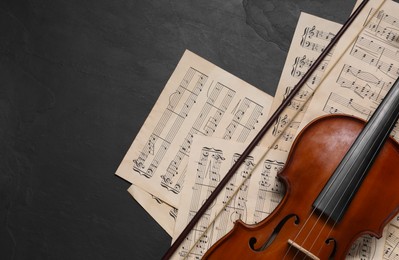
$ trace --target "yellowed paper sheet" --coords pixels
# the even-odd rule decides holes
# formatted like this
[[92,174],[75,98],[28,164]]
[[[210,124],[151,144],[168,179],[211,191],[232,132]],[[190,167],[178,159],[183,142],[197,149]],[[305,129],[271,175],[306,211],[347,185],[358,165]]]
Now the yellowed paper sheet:
[[[265,146],[272,147],[278,150],[278,145],[286,139],[286,146],[289,146],[290,142],[294,139],[295,135],[303,126],[301,118],[302,116],[301,111],[306,110],[310,99],[319,86],[330,72],[335,65],[336,61],[340,59],[341,55],[353,42],[353,38],[362,30],[364,21],[370,18],[370,9],[372,5],[378,6],[384,0],[375,0],[369,2],[362,13],[356,18],[354,23],[350,26],[334,49],[335,54],[326,58],[322,63],[324,64],[329,63],[329,66],[320,67],[319,70],[323,70],[323,73],[319,73],[319,71],[315,71],[299,92],[298,98],[291,103],[283,112],[274,129],[268,133],[262,140],[261,144]],[[281,136],[280,140],[275,143],[269,140],[275,140],[280,134]],[[319,46],[315,43],[310,41],[309,45]],[[299,129],[292,131],[289,128],[297,128],[299,124]],[[315,47],[313,48],[317,49],[320,47]],[[304,25],[307,26],[314,26],[312,25]],[[293,122],[290,125],[289,122]]]
[[385,240],[381,240],[381,246],[383,249],[383,255],[382,259],[393,260],[399,259],[399,216],[396,217],[396,218],[392,220],[390,224],[388,224],[384,231],[384,236]]
[[[274,112],[318,57],[340,28],[339,24],[305,13],[301,13],[290,47],[272,105],[271,112]],[[331,58],[331,53],[322,63],[301,91],[296,95],[294,99],[290,104],[289,109],[299,112],[291,123],[289,120],[289,114],[283,112],[278,118],[273,129],[272,135],[275,136],[283,132],[281,137],[272,148],[284,151],[289,151],[303,117],[306,111],[306,107],[302,107],[304,103],[312,94],[315,88],[319,83],[326,69]],[[282,129],[288,124],[290,125],[284,130]]]
[[[216,216],[216,211],[221,209],[226,198],[231,197],[231,192],[226,191],[219,200],[212,208],[212,211],[209,211],[206,216],[189,236],[175,257],[187,256],[189,258],[193,258],[204,253],[210,245],[214,243],[223,233],[228,231],[233,225],[234,218],[229,218],[233,221],[226,224],[226,216],[224,219],[221,214],[212,224],[212,218]],[[175,231],[174,237],[178,236],[184,225],[184,221],[187,223],[189,219],[193,216],[196,207],[200,205],[201,198],[199,198],[198,194],[205,194],[210,192],[209,187],[213,187],[215,185],[215,181],[222,177],[217,175],[219,177],[213,178],[212,183],[198,185],[201,181],[190,180],[190,185],[186,184],[193,187],[191,191],[192,201],[185,200],[185,204],[190,203],[190,205],[182,205],[181,212],[179,215],[177,228]],[[230,209],[245,222],[249,223],[257,221],[249,209],[253,209],[254,207],[251,202],[256,201],[259,196],[251,199],[254,192],[248,192],[254,190],[257,185],[252,185],[252,179],[251,182],[246,183],[240,191],[241,194],[234,198],[228,208]],[[352,246],[346,259],[382,259],[382,252],[380,244],[384,244],[386,246],[392,245],[383,240],[379,241],[378,245],[375,239],[368,236],[361,237]],[[302,20],[303,24],[301,24],[301,19],[298,24],[298,28],[309,28],[308,31],[316,24],[318,25],[318,30],[322,32],[327,31],[316,19],[312,20],[312,17],[308,16],[307,19]],[[273,209],[277,204],[282,195],[277,193],[274,194],[274,199],[270,196],[266,202],[259,204],[268,205],[266,208]],[[230,142],[230,145],[225,147],[221,144],[217,150],[225,152],[228,150],[234,149]],[[212,228],[200,239],[199,239],[201,235],[210,224]],[[296,39],[298,40],[298,36],[304,36],[305,29],[299,29],[302,34],[297,34],[293,41]],[[279,167],[281,167],[285,160],[283,155],[279,161]],[[259,219],[262,219],[268,215],[271,211],[266,211]],[[199,191],[198,186],[207,187],[208,191],[203,190]],[[279,187],[278,192],[283,191],[276,181],[275,183],[275,187]],[[294,52],[300,57],[304,51],[297,51]],[[194,241],[200,241],[200,243],[194,247],[193,246]],[[269,174],[267,178],[273,179],[273,174]],[[183,196],[187,199],[190,194],[188,193]],[[245,206],[245,210],[235,205]],[[349,43],[350,41],[347,37],[344,42]],[[258,191],[258,196],[262,192],[260,188]],[[264,181],[257,180],[258,183],[264,183]],[[202,147],[203,151],[207,149],[208,147]],[[270,151],[271,157],[272,157],[274,151]],[[216,142],[212,140],[211,144],[216,144]],[[198,167],[199,163],[201,160],[197,159]],[[233,186],[238,185],[235,183],[230,185]],[[242,190],[246,191],[244,196]],[[192,247],[194,251],[189,252]],[[295,59],[294,61],[290,64],[295,64]],[[294,71],[294,66],[290,68]],[[202,141],[202,145],[207,143]],[[259,175],[254,172],[254,176]],[[395,226],[390,225],[391,229]],[[328,20],[324,23],[328,24]],[[355,27],[359,28],[359,24]],[[284,82],[283,78],[280,82]],[[262,163],[258,163],[258,165],[262,165]],[[212,178],[210,174],[208,178]],[[233,204],[236,202],[240,202],[237,204]],[[241,149],[237,147],[238,151]],[[276,174],[277,170],[273,173]],[[313,77],[314,79],[318,77]]]
[[[198,259],[218,240],[232,229],[235,221],[239,219],[248,224],[258,223],[269,215],[279,204],[284,194],[284,187],[276,177],[277,173],[282,170],[288,153],[277,150],[271,150],[264,157],[265,147],[256,147],[224,189],[213,204],[190,233],[174,255],[172,259]],[[188,169],[195,171],[197,175],[191,175],[187,178],[182,193],[182,197],[173,237],[174,241],[199,209],[205,200],[218,184],[238,157],[245,145],[205,136],[195,136],[191,152]],[[346,259],[382,259],[376,255],[376,242],[368,235],[357,240],[352,246]]]
[[[220,137],[225,139],[246,142],[250,141],[256,134],[266,121],[272,101],[272,97],[239,79],[189,51],[186,51],[165,87],[147,119],[124,158],[118,169],[116,174],[140,187],[174,207],[178,207],[180,193],[183,186],[186,173],[186,168],[193,135],[197,134]],[[195,174],[191,172],[187,174]]]
[[[399,17],[396,13],[399,9],[399,4],[388,1],[377,13],[359,36],[354,39],[354,44],[349,48],[341,59],[335,65],[327,79],[321,84],[310,104],[306,114],[301,124],[302,127],[318,116],[334,113],[344,113],[357,116],[367,120],[381,101],[393,83],[399,75],[399,45],[398,41],[399,25],[399,20],[396,25],[396,21]],[[397,131],[393,131],[393,136],[396,138]]]
[[[271,150],[267,156],[262,159],[266,147],[256,147],[226,186],[212,206],[208,210],[175,254],[173,259],[197,259],[203,255],[211,245],[228,232],[233,226],[235,220],[240,219],[247,223],[257,223],[270,214],[280,201],[283,193],[281,184],[276,178],[276,173],[280,171],[286,159],[287,153],[277,150]],[[237,159],[245,147],[245,144],[203,136],[196,136],[193,143],[188,168],[197,174],[187,176],[183,190],[177,220],[174,233],[175,240],[206,199],[209,196]],[[246,179],[252,173],[250,178]]]
[[[366,24],[365,28],[360,35],[353,33],[353,43],[334,66],[329,75],[316,92],[299,127],[302,128],[313,119],[322,115],[334,113],[343,113],[357,116],[367,120],[381,101],[393,83],[399,75],[399,45],[398,41],[399,29],[399,4],[388,0],[377,12],[378,8],[383,1],[372,1],[355,26],[359,27]],[[367,242],[356,251],[368,253],[362,258],[369,259],[398,259],[397,243],[393,237],[397,236],[397,225],[390,223],[386,229],[383,238],[377,241],[375,238],[363,237],[363,241]],[[396,127],[391,135],[399,141],[398,131]],[[376,11],[374,18],[370,15]],[[367,24],[367,18],[371,20]]]
[[167,204],[158,198],[135,185],[131,185],[128,190],[128,191],[139,204],[145,209],[164,230],[171,236],[173,235],[173,231],[175,226],[177,214],[177,209]]

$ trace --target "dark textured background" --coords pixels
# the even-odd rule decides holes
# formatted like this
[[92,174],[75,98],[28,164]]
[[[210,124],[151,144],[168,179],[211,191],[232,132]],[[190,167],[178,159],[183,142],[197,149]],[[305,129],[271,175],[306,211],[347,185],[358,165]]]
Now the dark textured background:
[[182,1],[170,0],[137,1],[133,0],[106,1],[102,0],[0,0],[0,259],[159,259],[168,247],[171,239],[132,198],[126,191],[129,184],[115,176],[114,172],[141,126],[185,49],[189,49],[237,76],[273,95],[277,84],[300,11],[304,11],[343,23],[350,12],[355,0],[243,0]]

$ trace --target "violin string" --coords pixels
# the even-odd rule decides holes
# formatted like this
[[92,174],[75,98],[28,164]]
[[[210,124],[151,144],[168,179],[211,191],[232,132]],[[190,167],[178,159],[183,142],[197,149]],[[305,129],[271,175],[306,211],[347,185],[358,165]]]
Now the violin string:
[[[238,188],[234,190],[233,194],[227,199],[225,203],[222,207],[215,215],[212,220],[204,230],[201,235],[195,242],[191,247],[187,254],[185,255],[184,259],[188,259],[187,258],[192,252],[196,246],[200,241],[206,234],[214,224],[218,218],[223,212],[225,209],[232,201],[236,196],[240,190],[240,189],[250,178],[254,172],[255,170],[259,165],[259,163],[256,163],[254,168],[253,168],[249,170],[247,175],[242,179],[241,183],[237,186]],[[279,139],[284,131],[281,131],[276,137],[271,144],[261,156],[258,162],[264,161],[268,152],[272,149],[269,147],[273,147]],[[284,130],[288,127],[289,123],[282,129]],[[307,102],[310,98],[309,98],[305,101],[305,105]],[[296,112],[295,117],[298,113],[300,112]]]
[[[229,198],[221,209],[215,216],[202,233],[202,234],[195,242],[191,247],[187,254],[185,255],[184,259],[186,259],[194,249],[199,242],[206,234],[209,230],[214,224],[216,220],[220,215],[223,211],[226,208],[239,192],[239,188],[243,186],[246,181],[251,177],[253,172],[256,167],[254,167],[243,180],[230,198]],[[324,80],[330,73],[335,64],[339,61],[350,45],[352,45],[356,38],[356,36],[352,41],[346,48],[344,52],[343,52],[335,63],[327,69],[325,73],[316,87],[314,87],[313,94],[317,90]],[[286,124],[281,132],[277,134],[271,143],[261,157],[259,161],[263,161],[268,153],[280,138],[284,131],[288,126],[290,124]],[[305,106],[309,102],[311,95],[309,96],[302,105],[297,111],[292,114],[295,116],[291,117],[294,119]],[[366,0],[362,1],[365,2],[369,2]],[[292,245],[289,246],[292,247]]]
[[[331,218],[332,217],[328,216],[327,221],[325,221],[317,236],[314,240],[311,246],[308,250],[310,251],[313,247],[320,236],[323,230]],[[308,235],[303,242],[303,244],[304,244],[313,230],[319,220],[324,213],[324,211],[322,211],[315,223],[311,229]],[[364,27],[366,27],[371,20],[375,15],[381,8],[382,6],[386,1],[384,0],[379,6],[377,9],[368,21]],[[344,210],[350,201],[350,199],[347,199],[347,200],[341,210],[338,218],[340,218],[344,211]],[[327,237],[328,239],[330,235],[334,228],[336,224],[335,221],[328,233]],[[361,181],[366,173],[363,173],[361,177],[358,181],[356,185],[357,188],[359,186]],[[351,198],[356,190],[357,189],[353,189],[350,197],[349,198]],[[337,203],[333,209],[331,214],[336,210],[338,203]],[[333,195],[328,202],[327,205],[329,205],[331,201],[331,198],[336,194],[336,190]],[[319,249],[318,254],[319,254],[323,246],[323,244],[322,244]],[[353,181],[353,175],[349,183],[350,185]],[[353,168],[354,164],[352,164],[349,169],[350,170]],[[338,202],[342,200],[343,196],[340,197],[342,198],[339,198]],[[313,210],[310,216],[314,213],[315,210]],[[371,160],[368,165],[368,167],[371,163]],[[342,181],[339,185],[339,186],[342,185]],[[348,185],[345,190],[345,192],[348,188]],[[375,156],[377,152],[374,152]],[[332,184],[336,181],[334,180],[332,183]],[[371,149],[370,147],[369,151],[369,153]],[[329,190],[332,185],[330,185]],[[349,155],[352,156],[353,154]],[[306,257],[305,255],[304,260]],[[314,207],[317,208],[317,206]]]
[[[372,151],[371,148],[368,149],[368,153],[373,153],[373,156],[376,156],[381,146],[384,145],[384,142],[380,142],[379,147],[376,149]],[[340,218],[344,212],[344,210],[349,203],[350,203],[350,199],[347,199],[339,214],[338,218]],[[361,181],[364,177],[365,174],[367,174],[366,170],[359,179],[357,183],[356,182],[356,187],[358,187],[360,185]],[[327,236],[328,237],[329,237],[334,228],[336,224],[335,221],[330,230]],[[391,111],[391,115],[387,115],[387,117],[391,117],[399,106],[399,104],[396,104],[396,109]],[[357,189],[353,189],[350,195],[351,195],[349,198],[353,196],[356,190]],[[372,161],[371,159],[367,165],[368,168],[372,163]],[[322,229],[326,226],[327,220],[324,224]],[[322,231],[322,230],[319,233],[317,238],[319,237]],[[337,206],[335,206],[333,210],[333,212],[334,212]],[[353,178],[352,178],[350,184],[353,180]],[[319,251],[319,253],[321,249],[320,247]],[[340,198],[340,199],[341,200],[343,197]],[[376,142],[375,140],[374,144]],[[371,147],[373,145],[369,146]],[[357,172],[356,170],[355,174]],[[352,167],[354,166],[353,164]]]
[[[256,166],[248,171],[248,174],[243,178],[241,182],[237,187],[237,188],[230,197],[226,201],[226,202],[216,214],[212,221],[209,223],[202,233],[202,234],[195,242],[191,247],[184,259],[187,259],[188,255],[192,253],[192,252],[196,246],[206,234],[212,226],[213,226],[217,219],[236,196],[240,190],[240,189],[245,183],[252,175],[257,167],[258,167],[259,163],[255,163]],[[290,124],[287,124],[283,127],[281,132],[275,135],[272,141],[266,150],[261,156],[258,162],[261,162],[265,160],[268,153],[280,139],[285,130],[287,129]],[[299,113],[308,103],[313,95],[308,95],[300,108],[293,113],[293,118],[294,120]],[[321,78],[319,85],[314,88],[315,92],[323,81],[325,78]],[[332,69],[327,69],[325,75],[327,76]],[[284,108],[287,109],[289,108]]]
[[[370,22],[379,11],[386,1],[387,0],[383,0],[378,7],[365,23],[364,25],[355,36],[350,43],[345,49],[336,60],[335,62],[326,73],[317,87],[321,85],[324,80],[326,79],[332,70],[336,65],[342,58],[345,53],[346,53],[350,46],[352,46],[358,37],[365,27],[367,27]],[[324,209],[321,213],[312,227],[310,231],[305,238],[306,239],[302,242],[300,243],[299,244],[297,240],[299,236],[304,230],[311,217],[315,212],[315,211],[317,207],[316,205],[309,216],[300,230],[292,241],[293,241],[298,244],[298,245],[303,246],[306,241],[309,237],[315,226],[320,219],[323,214],[324,214]],[[292,249],[293,245],[291,243],[283,259],[285,259],[288,255],[289,251]],[[299,253],[299,249],[294,256],[294,260]],[[331,185],[327,188],[330,189],[332,185]],[[330,200],[328,203],[331,201],[331,197]],[[324,198],[325,194],[323,194]]]
[[[228,198],[223,206],[216,214],[208,225],[202,233],[202,234],[195,242],[191,247],[184,259],[190,255],[196,246],[199,242],[206,234],[214,224],[218,218],[223,212],[228,205],[233,201],[240,190],[240,189],[244,184],[252,175],[255,169],[259,164],[256,164],[254,168],[249,171],[248,172],[247,176],[244,177],[242,181],[238,186],[238,188],[234,190],[233,194]],[[262,161],[267,154],[270,150],[269,148],[262,156],[262,158],[258,161]],[[273,141],[273,145],[278,139],[278,137],[274,143]]]

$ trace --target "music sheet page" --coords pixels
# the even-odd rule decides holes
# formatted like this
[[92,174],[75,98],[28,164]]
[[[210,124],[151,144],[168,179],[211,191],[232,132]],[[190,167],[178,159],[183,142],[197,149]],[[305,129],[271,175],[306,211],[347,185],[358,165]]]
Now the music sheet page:
[[[248,224],[258,223],[269,215],[282,200],[284,192],[284,187],[277,178],[277,173],[281,171],[287,158],[288,153],[278,150],[269,150],[265,156],[266,147],[257,146],[233,177],[227,184],[212,205],[206,212],[186,238],[174,255],[172,259],[200,259],[213,244],[232,229],[235,221],[239,219]],[[182,199],[180,203],[173,237],[174,241],[199,209],[209,195],[215,188],[238,158],[245,145],[211,137],[201,136],[195,136],[193,143],[188,166],[188,170],[195,171],[195,175],[187,176],[182,193]],[[382,251],[377,249],[376,239],[365,236],[358,239],[352,246],[346,259],[381,259]],[[391,251],[396,250],[397,240],[387,238]],[[390,225],[390,232],[399,235],[398,226]]]
[[393,219],[390,224],[388,224],[384,231],[384,236],[382,236],[386,239],[380,241],[379,244],[383,251],[383,259],[392,260],[394,260],[399,259],[399,216],[395,216],[397,217]]
[[[372,18],[358,37],[355,36],[353,44],[348,48],[343,56],[334,66],[327,78],[319,87],[314,96],[307,110],[307,112],[301,124],[301,128],[315,118],[324,114],[339,113],[343,113],[353,115],[367,120],[381,101],[393,83],[399,77],[399,42],[398,38],[399,28],[399,18],[396,14],[399,9],[399,5],[394,2],[388,1],[376,13],[374,17],[368,17],[377,9],[366,10],[364,20],[359,22],[365,23],[367,18]],[[398,140],[396,128],[391,134]]]
[[[267,149],[263,147],[256,147],[225,187],[211,207],[207,211],[174,255],[175,259],[183,258],[192,259],[198,259],[206,252],[208,248],[232,228],[235,220],[240,219],[246,223],[258,223],[271,213],[281,200],[283,192],[281,184],[276,178],[277,172],[281,170],[286,159],[287,153],[277,150],[270,150],[264,159],[262,157]],[[245,144],[203,136],[195,136],[190,155],[188,170],[195,172],[197,174],[187,175],[182,194],[182,199],[179,205],[179,212],[174,233],[175,240],[200,207],[204,201],[215,188],[238,158],[245,147]]]
[[[241,144],[250,141],[266,121],[272,101],[271,97],[190,52],[186,51],[146,121],[118,169],[116,174],[138,186],[132,186],[129,191],[170,235],[174,227],[173,237],[176,238],[206,197],[214,188],[246,145]],[[378,105],[390,86],[399,75],[398,40],[399,26],[394,15],[399,11],[396,3],[388,2],[376,14],[359,37],[353,38],[371,15],[383,1],[373,0],[336,47],[333,55],[329,55],[308,81],[273,128],[262,141],[263,148],[256,148],[204,217],[182,245],[175,258],[186,256],[193,258],[200,256],[219,238],[231,229],[235,220],[239,218],[248,223],[255,223],[266,217],[281,200],[283,189],[275,177],[284,164],[288,151],[300,129],[317,116],[329,113],[347,113],[367,119]],[[339,29],[338,24],[303,13],[299,20],[271,110],[277,107]],[[384,232],[384,238],[378,241],[368,236],[364,236],[354,243],[346,259],[398,259],[399,224],[397,218],[387,226]],[[262,157],[272,138],[276,138],[281,135],[266,156]],[[243,179],[253,172],[249,181]],[[343,56],[345,46],[351,46]],[[180,196],[186,198],[179,203]],[[210,227],[204,237],[201,235]],[[312,102],[307,102],[314,95]]]
[[[290,47],[272,105],[271,114],[275,111],[314,62],[342,25],[309,14],[305,13],[301,13]],[[289,110],[297,111],[299,113],[292,119],[290,113],[282,113],[278,118],[271,133],[272,136],[276,136],[284,131],[272,148],[284,151],[289,151],[303,117],[307,109],[304,103],[310,98],[315,88],[319,83],[321,78],[325,71],[331,58],[331,52],[315,72],[312,74],[311,78],[293,99],[289,106]],[[262,140],[266,141],[266,138]]]
[[[227,207],[230,211],[234,211],[235,216],[247,223],[255,223],[258,221],[256,212],[258,212],[255,205],[261,205],[265,208],[269,208],[270,211],[263,211],[262,218],[266,217],[277,204],[281,197],[282,187],[275,178],[275,173],[284,165],[286,153],[282,152],[273,159],[273,151],[270,151],[270,158],[257,164],[260,165],[267,160],[274,163],[272,168],[269,163],[269,169],[276,169],[268,174],[264,174],[260,168],[255,167],[254,174],[251,181],[244,184],[242,189],[235,196]],[[232,194],[228,192],[226,187],[224,194],[207,213],[187,239],[176,256],[187,256],[191,257],[198,256],[205,252],[207,248],[219,238],[223,232],[227,232],[233,226],[234,216],[226,223],[226,214],[223,218],[224,213],[216,218],[216,212],[221,209],[226,202],[226,198],[232,197]],[[383,249],[386,259],[395,259],[395,252],[398,242],[391,238],[398,234],[397,225],[391,223],[386,230],[384,238],[378,241],[370,236],[365,236],[358,239],[352,246],[348,254],[347,259],[382,259]],[[281,79],[277,93],[277,97],[273,105],[280,102],[291,85],[295,84],[298,78],[295,78],[295,73],[303,73],[301,69],[306,66],[316,58],[318,54],[309,53],[307,48],[300,48],[295,51],[290,51],[296,47],[291,46],[284,70],[283,75],[291,74],[291,78],[285,79]],[[304,39],[309,39],[309,31],[312,31],[313,43],[307,45],[319,46],[322,44],[315,42],[318,40],[328,40],[326,35],[333,35],[337,29],[338,25],[306,14],[302,14],[293,40],[292,45]],[[191,193],[187,191],[184,197],[187,198],[192,194],[191,200],[182,201],[181,207],[182,213],[178,217],[174,237],[176,238],[201,203],[201,195],[211,192],[212,188],[221,176],[217,175],[219,177],[213,179],[212,183],[207,185],[201,184],[202,179],[190,179],[190,183],[186,188],[191,187]],[[273,184],[268,183],[266,186],[271,187],[276,191],[273,195],[268,197],[262,196],[266,201],[258,202],[259,196],[254,196],[251,194],[256,194],[255,190],[257,189],[258,194],[267,194],[261,186],[251,183],[266,183],[265,180],[258,180],[254,181],[255,176],[267,176],[268,180],[272,180]],[[328,62],[328,60],[323,63],[323,69],[320,69],[311,77],[312,83],[308,82],[307,86],[314,84],[317,85],[317,81],[321,76],[317,76],[317,72],[322,75]],[[284,135],[282,135],[285,143],[283,146],[275,147],[284,151],[281,147],[290,148],[293,137],[284,139]],[[224,148],[215,148],[214,152],[225,152],[232,149],[231,143]],[[203,146],[194,149],[193,151],[205,151],[212,146]],[[197,153],[197,170],[201,168],[200,158],[205,159]],[[208,224],[210,230],[200,239],[199,239]],[[194,247],[194,251],[189,252],[196,240],[200,243]],[[299,126],[304,113],[298,118],[296,125]],[[302,91],[296,101],[300,99],[304,94]],[[296,129],[293,126],[293,131],[292,135],[296,135]],[[199,189],[207,186],[207,191]],[[347,37],[344,42],[348,43],[350,41]],[[389,258],[387,256],[390,251],[392,256]],[[190,167],[196,167],[194,162]],[[247,162],[247,167],[252,164]],[[319,47],[315,47],[311,50],[315,50]],[[342,48],[339,45],[336,49]],[[277,144],[281,144],[280,139]],[[254,156],[251,160],[256,160]],[[238,184],[228,184],[233,186]],[[245,211],[240,206],[245,207]],[[203,140],[202,144],[207,143]],[[241,172],[247,172],[245,169]],[[286,117],[288,123],[289,118]],[[296,55],[289,55],[292,53]]]
[[171,236],[173,235],[173,232],[177,215],[177,209],[171,206],[160,199],[149,193],[139,187],[135,185],[131,185],[128,190],[128,191],[139,204],[144,208],[163,229]]
[[[336,113],[343,113],[359,117],[368,120],[391,86],[399,76],[399,5],[391,1],[374,0],[370,2],[355,26],[360,27],[366,25],[359,35],[353,34],[353,42],[334,66],[327,78],[315,93],[300,126],[302,128],[313,119],[322,115]],[[370,241],[365,244],[363,250],[368,253],[370,259],[399,259],[398,216],[385,228],[384,236],[380,240],[363,238]],[[396,126],[391,134],[395,139],[399,140],[398,128]]]
[[132,183],[177,209],[179,202],[180,193],[183,186],[190,149],[193,137],[196,134],[219,137],[240,142],[249,142],[266,122],[272,101],[272,97],[194,54],[190,51],[186,51],[165,87],[144,124],[124,158],[118,169],[116,174]]

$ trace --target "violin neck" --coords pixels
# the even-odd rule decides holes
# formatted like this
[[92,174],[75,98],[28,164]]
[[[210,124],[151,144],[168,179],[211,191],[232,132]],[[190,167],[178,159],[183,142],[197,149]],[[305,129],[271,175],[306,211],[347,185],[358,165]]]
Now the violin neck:
[[325,215],[337,223],[342,217],[365,177],[372,164],[396,123],[399,115],[399,79],[397,79],[362,131],[353,144],[313,204],[313,207],[322,214]]

